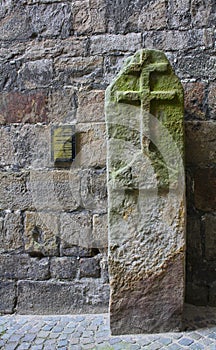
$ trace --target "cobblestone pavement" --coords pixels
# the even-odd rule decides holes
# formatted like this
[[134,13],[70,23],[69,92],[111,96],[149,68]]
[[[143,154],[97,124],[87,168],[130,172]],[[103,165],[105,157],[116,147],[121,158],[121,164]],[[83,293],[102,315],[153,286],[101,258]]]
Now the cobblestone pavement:
[[191,305],[187,305],[185,309],[185,331],[180,333],[170,333],[143,335],[111,336],[109,329],[109,314],[49,316],[38,316],[8,315],[0,317],[0,349],[9,350],[22,350],[26,349],[37,350],[82,350],[86,349],[117,350],[132,350],[145,349],[150,350],[163,349],[174,350],[190,348],[196,350],[203,349],[216,350],[216,308],[195,307]]

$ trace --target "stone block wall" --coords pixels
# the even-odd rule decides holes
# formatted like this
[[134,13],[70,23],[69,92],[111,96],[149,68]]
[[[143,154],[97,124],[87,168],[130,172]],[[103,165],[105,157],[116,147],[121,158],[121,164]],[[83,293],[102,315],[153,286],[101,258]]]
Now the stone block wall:
[[[215,33],[216,12],[215,1],[185,0],[155,0],[147,1],[124,0],[1,0],[0,8],[0,185],[0,313],[50,313],[101,312],[107,310],[109,298],[109,285],[107,267],[107,240],[106,147],[104,113],[104,91],[119,71],[125,59],[140,48],[151,48],[163,50],[171,62],[185,89],[186,166],[187,180],[187,277],[186,300],[191,303],[216,305],[216,178],[215,149],[216,77]],[[70,168],[57,168],[51,159],[51,130],[53,126],[75,124],[76,130],[77,156]]]

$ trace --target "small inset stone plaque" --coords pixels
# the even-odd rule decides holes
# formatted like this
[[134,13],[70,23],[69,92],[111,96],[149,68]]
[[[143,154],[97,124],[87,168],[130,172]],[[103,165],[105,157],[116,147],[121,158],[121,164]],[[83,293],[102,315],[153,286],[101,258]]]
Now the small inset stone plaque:
[[52,137],[51,158],[54,163],[59,163],[63,165],[66,163],[70,163],[74,160],[75,156],[75,126],[73,125],[65,125],[63,126],[56,126],[52,127],[51,134]]

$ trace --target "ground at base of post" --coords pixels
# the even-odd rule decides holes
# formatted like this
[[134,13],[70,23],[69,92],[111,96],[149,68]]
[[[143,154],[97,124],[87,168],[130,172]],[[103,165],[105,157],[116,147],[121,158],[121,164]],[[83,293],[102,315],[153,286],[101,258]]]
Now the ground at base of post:
[[176,333],[151,334],[115,336],[110,336],[109,321],[109,314],[68,315],[48,315],[44,316],[38,315],[10,315],[0,316],[0,349],[5,350],[23,350],[27,349],[36,350],[88,350],[136,350],[143,349],[150,350],[165,349],[169,350],[188,349],[186,348],[197,350],[201,349],[206,350],[216,350],[216,308],[204,307],[196,307],[192,305],[186,305],[185,310],[185,331]]

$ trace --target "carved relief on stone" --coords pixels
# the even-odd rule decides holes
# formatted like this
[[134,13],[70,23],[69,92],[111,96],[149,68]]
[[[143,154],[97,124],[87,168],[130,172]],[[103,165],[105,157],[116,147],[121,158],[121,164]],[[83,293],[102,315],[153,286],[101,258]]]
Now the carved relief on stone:
[[106,91],[106,118],[108,142],[107,164],[108,168],[108,204],[109,244],[109,266],[111,291],[110,306],[110,321],[112,334],[119,334],[153,332],[160,332],[181,329],[181,321],[184,297],[185,214],[184,179],[184,166],[183,91],[180,81],[175,75],[165,55],[161,51],[147,50],[141,50],[127,60],[119,74]]

